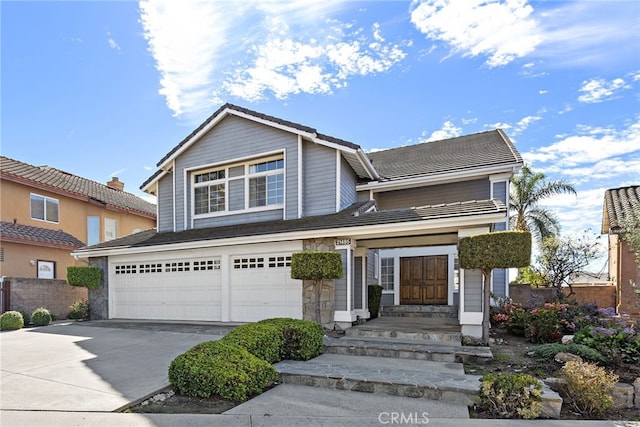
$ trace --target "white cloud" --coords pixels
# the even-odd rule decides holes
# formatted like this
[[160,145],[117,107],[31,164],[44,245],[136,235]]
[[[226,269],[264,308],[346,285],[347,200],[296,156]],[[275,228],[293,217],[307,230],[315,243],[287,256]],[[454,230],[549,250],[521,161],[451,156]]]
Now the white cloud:
[[441,140],[456,137],[462,135],[462,128],[457,126],[451,121],[446,121],[442,126],[442,128],[433,132],[429,137],[421,142],[427,142]]
[[107,36],[107,41],[110,48],[120,51],[121,49],[117,42],[112,37],[110,32],[108,30],[106,34]]
[[346,86],[353,77],[385,72],[406,57],[403,47],[409,42],[394,43],[386,41],[380,24],[374,23],[368,30],[332,19],[330,15],[341,7],[341,1],[308,2],[304,0],[286,1],[211,2],[192,0],[177,2],[169,0],[144,0],[140,2],[141,20],[149,47],[161,76],[161,94],[166,97],[168,107],[177,115],[187,114],[193,116],[211,109],[211,105],[222,103],[228,96],[254,101],[272,96],[281,100],[297,93],[326,94]]
[[607,81],[601,78],[597,78],[587,81],[583,81],[582,86],[578,91],[584,93],[578,97],[578,101],[586,103],[596,103],[612,99],[620,90],[632,88],[621,78],[617,78],[610,81]]
[[458,52],[466,57],[487,56],[487,65],[493,67],[505,65],[534,51],[542,39],[538,31],[536,21],[532,18],[533,8],[524,0],[509,0],[505,2],[476,0],[453,1],[445,0],[427,0],[413,3],[414,7],[411,13],[411,22],[430,39],[443,41],[449,44],[454,52]]

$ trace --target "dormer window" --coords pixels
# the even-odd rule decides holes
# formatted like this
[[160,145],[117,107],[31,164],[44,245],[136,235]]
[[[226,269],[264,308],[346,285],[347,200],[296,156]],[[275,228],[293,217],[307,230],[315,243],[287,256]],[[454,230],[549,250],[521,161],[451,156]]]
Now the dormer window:
[[251,208],[264,206],[279,205],[284,203],[284,160],[281,158],[248,165],[249,167],[249,207]]
[[226,183],[225,179],[226,173],[225,169],[207,171],[200,173],[194,175],[194,213],[197,215],[226,211],[226,204],[225,195]]

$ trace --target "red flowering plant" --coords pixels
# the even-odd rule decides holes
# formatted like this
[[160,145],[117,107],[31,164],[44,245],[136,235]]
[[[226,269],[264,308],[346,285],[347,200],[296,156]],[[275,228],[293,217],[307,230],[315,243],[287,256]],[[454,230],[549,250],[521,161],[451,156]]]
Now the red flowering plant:
[[540,343],[559,342],[564,334],[573,332],[576,328],[576,324],[568,319],[567,312],[569,305],[560,303],[545,303],[543,306],[530,310],[531,318],[525,329],[525,335],[531,342]]
[[530,315],[523,307],[520,303],[512,303],[510,298],[500,299],[498,307],[492,307],[491,321],[492,326],[506,329],[509,334],[519,336],[524,336],[525,332],[525,328],[529,320]]

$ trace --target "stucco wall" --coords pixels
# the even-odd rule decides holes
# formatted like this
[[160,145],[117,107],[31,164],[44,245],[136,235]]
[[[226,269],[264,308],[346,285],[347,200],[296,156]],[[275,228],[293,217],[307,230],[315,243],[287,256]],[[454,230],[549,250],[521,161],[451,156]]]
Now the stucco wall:
[[[606,285],[573,285],[574,294],[572,297],[579,303],[594,303],[600,308],[616,307],[616,287],[612,285],[608,284]],[[530,307],[532,304],[552,300],[555,290],[554,288],[537,288],[524,284],[510,284],[510,296],[513,302],[519,303],[526,307]],[[567,287],[564,291],[565,295],[569,295],[569,290]]]
[[8,281],[10,291],[9,295],[10,301],[9,308],[12,310],[23,310],[30,314],[36,308],[43,307],[49,310],[58,319],[66,319],[70,311],[69,307],[75,300],[88,300],[88,293],[86,288],[70,286],[65,280],[45,279],[14,277],[4,277],[4,286],[6,286]]

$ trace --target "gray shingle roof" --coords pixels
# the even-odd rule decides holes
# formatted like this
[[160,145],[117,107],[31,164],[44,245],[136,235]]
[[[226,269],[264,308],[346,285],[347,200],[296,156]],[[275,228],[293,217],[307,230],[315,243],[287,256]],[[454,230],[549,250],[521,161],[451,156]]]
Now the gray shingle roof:
[[270,221],[248,224],[186,230],[179,232],[167,232],[155,233],[151,231],[144,232],[92,246],[85,249],[103,249],[127,246],[136,247],[150,246],[231,238],[249,236],[269,235],[283,233],[345,228],[376,225],[392,224],[416,221],[425,221],[466,216],[475,216],[498,213],[506,213],[506,207],[500,200],[491,200],[473,201],[393,210],[364,212],[372,201],[357,203],[335,214],[308,217],[299,219]]
[[640,222],[640,186],[630,186],[606,190],[604,198],[603,213],[602,233],[615,233],[620,232],[623,221],[627,220]]
[[148,202],[141,198],[130,193],[111,188],[106,185],[48,166],[35,166],[0,155],[0,177],[33,186],[47,188],[53,191],[59,190],[87,197],[92,200],[121,208],[127,210],[140,212],[146,216],[156,218],[156,205]]
[[85,243],[71,235],[60,230],[56,230],[19,224],[15,224],[10,222],[0,221],[0,240],[21,243],[31,243],[36,244],[67,247],[70,249],[76,249],[85,245]]
[[501,129],[489,131],[443,140],[429,142],[370,153],[368,155],[379,174],[388,179],[395,179],[414,176],[453,172],[463,170],[517,163],[522,163],[522,158],[509,139]]

